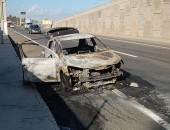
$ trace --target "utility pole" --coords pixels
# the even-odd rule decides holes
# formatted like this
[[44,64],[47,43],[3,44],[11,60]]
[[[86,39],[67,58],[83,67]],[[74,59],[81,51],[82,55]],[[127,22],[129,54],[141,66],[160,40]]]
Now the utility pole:
[[0,7],[1,11],[0,9],[1,13],[0,15],[1,25],[1,31],[6,35],[8,35],[7,23],[6,10],[6,0],[0,0],[0,5],[1,9]]

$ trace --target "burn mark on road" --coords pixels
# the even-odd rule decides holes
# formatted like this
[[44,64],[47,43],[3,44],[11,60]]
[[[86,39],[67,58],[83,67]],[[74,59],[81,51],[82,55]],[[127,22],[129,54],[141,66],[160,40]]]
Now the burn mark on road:
[[[169,121],[170,121],[170,113],[168,112],[168,108],[167,108],[165,103],[163,99],[159,98],[159,92],[155,89],[156,87],[147,81],[142,78],[138,76],[132,75],[130,73],[126,72],[124,72],[125,76],[125,79],[117,82],[115,85],[115,87],[119,89],[122,92],[128,96],[131,97],[135,98],[137,101],[138,102],[143,105],[147,108],[152,110],[159,114],[160,116],[164,115],[163,119],[164,118]],[[138,88],[132,87],[130,87],[130,83],[131,83],[134,82],[138,84],[139,86]]]

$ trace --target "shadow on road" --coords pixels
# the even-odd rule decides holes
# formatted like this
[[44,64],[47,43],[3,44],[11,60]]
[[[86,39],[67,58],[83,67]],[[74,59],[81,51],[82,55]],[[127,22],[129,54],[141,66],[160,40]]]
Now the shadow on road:
[[85,126],[84,126],[72,111],[67,105],[64,100],[59,96],[61,95],[56,94],[56,93],[51,87],[47,87],[43,85],[45,84],[38,84],[38,89],[41,95],[49,108],[55,119],[57,124],[59,125],[57,126],[69,128],[73,130],[86,130]]

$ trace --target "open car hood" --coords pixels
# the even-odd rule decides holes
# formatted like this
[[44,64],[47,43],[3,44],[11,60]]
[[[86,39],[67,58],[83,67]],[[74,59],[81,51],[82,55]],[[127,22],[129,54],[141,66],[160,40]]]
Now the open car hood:
[[63,59],[65,64],[67,64],[67,66],[71,66],[79,68],[93,68],[103,66],[109,65],[116,64],[121,61],[121,57],[116,54],[115,54],[113,50],[107,50],[107,51],[92,53],[86,54],[88,53],[84,54],[74,55],[68,56],[64,56]]

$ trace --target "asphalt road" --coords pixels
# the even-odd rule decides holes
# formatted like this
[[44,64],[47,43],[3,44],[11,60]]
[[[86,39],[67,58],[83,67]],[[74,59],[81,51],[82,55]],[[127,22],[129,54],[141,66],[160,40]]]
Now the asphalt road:
[[[170,107],[170,59],[170,43],[165,46],[152,44],[153,43],[136,42],[123,41],[119,41],[112,39],[101,39],[111,48],[116,51],[122,52],[127,54],[131,54],[133,56],[123,55],[119,53],[122,57],[125,63],[125,70],[129,72],[131,74],[139,77],[153,85],[158,92],[160,92],[160,95],[165,101],[170,110]],[[152,46],[147,46],[149,45],[154,45]]]
[[[137,78],[138,79],[133,81],[141,82],[143,82],[139,84],[142,86],[149,85],[145,83],[149,83],[153,85],[156,89],[162,93],[166,99],[170,99],[170,97],[166,96],[167,93],[168,95],[168,77],[165,77],[169,74],[165,68],[164,69],[165,65],[167,70],[168,69],[168,65],[166,65],[170,62],[165,60],[169,58],[168,53],[169,50],[170,52],[170,48],[168,48],[168,44],[165,48],[163,48],[157,45],[151,46],[147,43],[143,44],[133,42],[116,40],[107,38],[102,38],[102,41],[106,43],[109,47],[116,51],[119,55],[121,55],[125,63],[125,70],[130,74]],[[78,109],[77,103],[86,104],[92,100],[87,101],[82,98],[86,95],[86,94],[80,94],[77,96],[68,96],[64,97],[65,102],[68,102],[67,106],[73,110],[70,110],[75,112],[73,113],[77,113],[77,116],[81,115],[82,111],[81,109],[88,109],[90,113],[93,109],[94,105],[98,104],[103,98],[103,96],[106,98],[112,97],[106,101],[110,100],[112,105],[117,102],[120,106],[120,103],[121,105],[125,104],[125,102],[121,103],[120,99],[114,95],[111,95],[110,92],[108,94],[104,95],[92,103],[92,109],[86,108],[86,106],[80,107],[81,111],[77,111],[77,107]],[[120,119],[122,118],[123,119],[125,124],[123,125],[119,124],[118,127],[122,126],[122,127],[126,126],[133,127],[129,129],[133,129],[135,127],[140,127],[137,129],[156,129],[156,127],[158,127],[157,129],[162,129],[157,126],[157,124],[155,128],[150,127],[154,125],[147,125],[143,122],[140,122],[139,120],[147,121],[149,119],[142,115],[137,112],[138,114],[134,114],[135,120],[135,122],[133,118],[129,119],[129,118],[131,114],[127,116],[127,120],[125,116],[121,116]],[[30,34],[26,31],[21,28],[14,28],[13,30],[18,32],[37,42],[41,44],[46,45],[48,41],[45,35],[43,34]],[[128,111],[124,109],[121,111],[122,107],[123,108],[129,109],[128,115],[131,111],[133,114],[136,110],[132,108],[126,104],[125,106],[117,107],[117,103],[116,106],[116,110],[120,110],[117,113],[123,115]],[[105,114],[105,111],[103,112],[105,116],[107,123],[108,121],[107,120],[111,121],[112,125],[115,119],[119,118],[119,115],[115,115],[109,116],[110,114],[108,113],[115,113],[113,108],[108,111],[110,112]],[[16,40],[14,41],[17,42],[25,42],[29,41],[28,39],[21,37],[18,36],[14,33],[10,33],[11,37]],[[136,120],[138,121],[137,125],[132,125],[134,126],[129,125],[129,120],[130,121],[132,121],[130,124],[135,124]],[[92,99],[94,99],[100,95],[97,93],[95,94],[89,93],[96,97]],[[56,100],[57,97],[51,99],[55,99],[54,103],[52,106],[53,109],[53,105],[57,103]],[[75,103],[75,106],[73,105],[77,100],[78,102],[80,98],[83,101]],[[108,109],[111,106],[106,106],[105,105],[104,110]],[[162,87],[158,86],[157,82],[163,86],[163,85],[166,87]],[[162,77],[161,76],[161,73],[166,74],[166,76],[162,75]],[[159,49],[161,54],[158,53]],[[88,117],[84,119],[88,119],[90,117]],[[107,124],[107,126],[110,126],[110,124]],[[138,125],[142,123],[143,125]],[[140,116],[136,116],[139,114]],[[160,79],[158,76],[161,77]],[[107,105],[110,104],[109,102]],[[57,112],[56,110],[53,111]],[[90,103],[89,106],[91,105]],[[62,106],[61,109],[63,108]],[[93,120],[93,115],[92,118]],[[87,121],[82,121],[85,122]],[[127,121],[128,123],[125,122]],[[89,96],[88,93],[87,94]]]
[[[139,77],[153,85],[158,92],[160,92],[160,97],[164,99],[168,106],[170,111],[170,59],[170,43],[168,44],[161,44],[153,42],[139,41],[129,41],[117,39],[113,39],[101,37],[101,40],[122,57],[125,63],[125,70],[127,71],[131,74]],[[43,45],[47,44],[48,40],[44,34],[28,34],[28,31],[23,30],[23,28],[16,28],[13,30],[15,30],[37,42]]]

